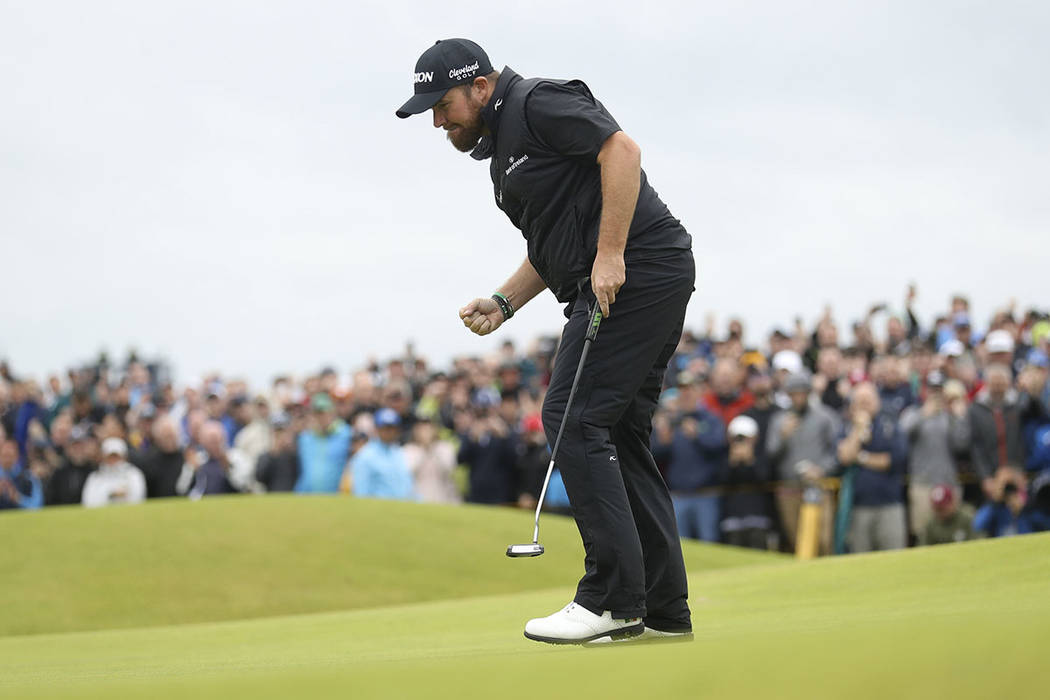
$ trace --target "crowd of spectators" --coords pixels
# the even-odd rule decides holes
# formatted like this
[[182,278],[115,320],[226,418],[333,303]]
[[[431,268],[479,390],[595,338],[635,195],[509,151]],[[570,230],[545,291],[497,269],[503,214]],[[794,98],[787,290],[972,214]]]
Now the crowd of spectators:
[[[665,375],[665,390],[653,422],[652,452],[673,496],[681,536],[750,547],[794,550],[802,508],[819,508],[821,552],[858,552],[1050,529],[1050,319],[1038,311],[999,310],[983,324],[974,323],[967,298],[958,296],[926,327],[914,313],[912,287],[898,315],[880,304],[844,330],[827,308],[813,327],[775,328],[762,343],[748,345],[742,323],[734,318],[720,334],[711,320],[701,332],[686,331]],[[556,351],[556,338],[543,337],[521,352],[509,341],[492,357],[463,357],[435,370],[409,348],[403,356],[343,374],[330,367],[300,380],[278,375],[264,391],[254,391],[244,381],[212,375],[177,389],[164,367],[131,357],[115,367],[104,358],[38,383],[0,362],[0,508],[136,503],[151,498],[290,491],[446,503],[468,502],[535,508],[550,455],[539,414]],[[552,509],[569,509],[556,472],[547,503]]]

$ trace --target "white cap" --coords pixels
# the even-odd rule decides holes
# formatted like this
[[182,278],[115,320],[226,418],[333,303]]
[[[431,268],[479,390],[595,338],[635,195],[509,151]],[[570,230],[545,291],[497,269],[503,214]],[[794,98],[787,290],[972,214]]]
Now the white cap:
[[959,340],[951,339],[942,344],[939,349],[939,354],[949,357],[958,357],[964,354],[965,349],[963,345]]
[[127,453],[126,443],[120,438],[111,437],[106,439],[102,442],[101,451],[102,455],[105,456],[112,454],[116,454],[122,457],[125,457]]
[[1012,353],[1014,350],[1014,340],[1007,330],[998,330],[992,331],[986,336],[985,343],[986,348],[989,353]]
[[741,436],[750,438],[758,435],[758,423],[752,418],[745,415],[739,415],[730,422],[728,428],[728,433],[730,437]]
[[783,350],[775,354],[772,361],[772,366],[775,371],[785,370],[791,374],[800,373],[803,369],[803,365],[801,357],[798,353],[792,350]]

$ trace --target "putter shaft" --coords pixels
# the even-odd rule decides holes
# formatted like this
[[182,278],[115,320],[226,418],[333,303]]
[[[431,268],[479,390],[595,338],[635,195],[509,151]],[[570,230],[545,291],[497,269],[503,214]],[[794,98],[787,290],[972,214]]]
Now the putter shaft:
[[533,544],[538,544],[539,520],[542,507],[555,463],[556,456],[565,428],[573,400],[575,396],[590,347],[596,336],[598,328],[603,317],[599,304],[595,303],[595,306],[585,339],[580,358],[566,404],[555,442],[551,452],[551,457],[536,508],[534,530]]

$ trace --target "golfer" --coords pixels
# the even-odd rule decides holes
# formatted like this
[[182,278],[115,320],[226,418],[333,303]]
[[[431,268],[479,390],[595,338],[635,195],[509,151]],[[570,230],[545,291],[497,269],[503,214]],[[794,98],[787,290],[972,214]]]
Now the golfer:
[[651,424],[666,367],[678,343],[695,276],[690,236],[658,197],[640,166],[640,150],[583,82],[524,78],[508,68],[495,72],[486,53],[474,41],[447,38],[424,51],[414,70],[414,95],[395,113],[401,118],[431,110],[434,126],[443,129],[455,148],[489,164],[495,202],[526,239],[528,258],[491,297],[474,299],[459,311],[463,324],[480,336],[495,331],[541,291],[548,288],[567,309],[560,347],[543,408],[543,424],[549,442],[553,445],[581,354],[591,308],[598,303],[604,315],[599,336],[589,353],[566,426],[557,460],[585,548],[585,571],[571,604],[549,616],[527,621],[526,637],[551,643],[581,643],[637,636],[691,636],[686,577],[671,499],[649,449]]

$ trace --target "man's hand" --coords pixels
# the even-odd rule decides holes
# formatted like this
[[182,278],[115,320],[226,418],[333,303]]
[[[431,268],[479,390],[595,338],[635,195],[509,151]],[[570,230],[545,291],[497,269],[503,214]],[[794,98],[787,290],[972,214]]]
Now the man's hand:
[[458,311],[464,325],[474,333],[481,336],[486,335],[496,330],[504,321],[503,314],[495,300],[488,298],[476,298]]
[[0,479],[0,497],[5,497],[9,500],[17,505],[21,503],[21,494],[10,480],[6,479]]
[[697,438],[699,434],[699,422],[694,418],[686,416],[682,419],[680,427],[682,434],[688,439],[692,440]]
[[796,464],[795,467],[796,472],[803,481],[813,483],[818,482],[824,475],[823,470],[816,464],[809,460],[802,460]]
[[189,465],[192,470],[195,471],[202,465],[202,461],[200,460],[198,451],[193,448],[187,448],[184,452],[184,460],[187,465]]
[[625,265],[622,253],[618,255],[614,254],[603,254],[600,250],[594,261],[590,278],[593,292],[605,318],[609,318],[610,314],[610,306],[615,302],[616,296],[625,281]]

